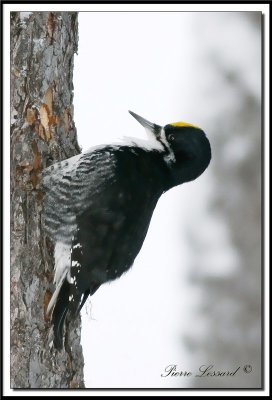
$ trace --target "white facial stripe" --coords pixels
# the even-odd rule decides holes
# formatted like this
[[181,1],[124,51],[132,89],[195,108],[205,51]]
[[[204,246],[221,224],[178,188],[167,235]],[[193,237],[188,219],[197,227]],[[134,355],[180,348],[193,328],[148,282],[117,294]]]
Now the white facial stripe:
[[168,149],[169,153],[164,157],[166,162],[170,163],[175,162],[175,157],[174,153],[169,144],[166,138],[166,136],[164,128],[162,126],[160,133],[160,139],[164,146]]

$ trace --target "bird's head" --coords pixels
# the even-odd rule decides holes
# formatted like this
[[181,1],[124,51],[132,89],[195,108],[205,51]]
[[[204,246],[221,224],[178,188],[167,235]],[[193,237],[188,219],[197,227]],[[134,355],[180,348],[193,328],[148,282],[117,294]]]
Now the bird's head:
[[159,125],[150,122],[136,114],[130,111],[128,112],[143,126],[146,128],[149,137],[153,137],[161,144],[165,154],[165,159],[169,166],[173,182],[172,183],[172,187],[195,179],[200,176],[209,165],[211,158],[211,149],[209,141],[202,129],[194,125],[184,122],[179,122],[167,124],[163,127]]

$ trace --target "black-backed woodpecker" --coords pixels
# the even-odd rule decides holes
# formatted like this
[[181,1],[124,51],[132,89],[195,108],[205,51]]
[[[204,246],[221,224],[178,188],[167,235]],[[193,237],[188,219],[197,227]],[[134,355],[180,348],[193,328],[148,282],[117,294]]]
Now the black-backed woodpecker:
[[52,314],[54,348],[61,349],[63,345],[63,328],[68,311],[72,317],[77,315],[88,297],[92,295],[104,283],[118,278],[131,267],[144,242],[153,212],[160,197],[163,193],[177,185],[194,180],[201,175],[210,163],[211,155],[210,142],[201,128],[184,122],[171,123],[163,127],[150,122],[134,113],[129,113],[147,130],[148,140],[139,140],[132,138],[126,138],[120,143],[97,146],[84,153],[55,164],[44,171],[42,183],[45,189],[43,221],[47,233],[55,243],[55,290],[48,307],[48,313]]

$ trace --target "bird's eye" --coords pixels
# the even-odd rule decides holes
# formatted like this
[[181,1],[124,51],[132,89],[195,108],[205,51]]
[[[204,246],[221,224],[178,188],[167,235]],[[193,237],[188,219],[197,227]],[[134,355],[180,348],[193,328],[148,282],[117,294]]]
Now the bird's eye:
[[173,142],[175,140],[175,136],[172,134],[171,134],[168,136],[168,140],[171,142]]

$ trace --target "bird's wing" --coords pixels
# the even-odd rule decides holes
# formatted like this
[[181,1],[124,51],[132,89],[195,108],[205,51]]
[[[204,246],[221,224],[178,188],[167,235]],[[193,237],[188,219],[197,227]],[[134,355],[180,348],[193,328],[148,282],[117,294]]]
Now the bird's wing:
[[115,162],[114,152],[108,150],[102,149],[93,151],[73,157],[46,169],[42,180],[42,184],[45,192],[43,214],[43,221],[46,232],[53,240],[65,243],[70,244],[77,227],[77,223],[76,219],[87,210],[96,206],[101,198],[103,198],[102,193],[109,184],[115,180]]
[[[85,269],[87,265],[91,268],[94,264],[99,272],[100,265],[105,265],[110,257],[112,248],[104,249],[105,238],[110,236],[109,232],[114,221],[109,205],[116,196],[116,190],[111,190],[116,178],[115,168],[117,163],[112,147],[108,150],[104,148],[76,156],[57,164],[45,171],[42,182],[44,190],[43,224],[47,233],[55,243],[55,274],[54,278],[55,290],[48,306],[48,314],[62,300],[58,300],[60,291],[65,287],[67,298],[61,306],[62,312],[70,294],[70,288],[75,286],[66,284],[67,279],[71,284],[71,271],[76,272],[74,267],[76,260],[83,267],[77,280],[77,303],[86,289],[91,287],[93,277],[95,286],[98,280]],[[77,243],[84,247],[84,253],[81,258],[76,250]],[[59,317],[60,312],[56,311],[54,315]],[[96,259],[100,261],[99,266]]]

